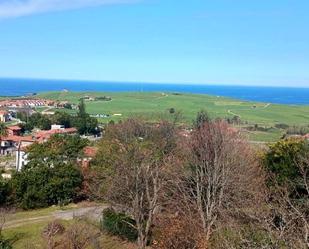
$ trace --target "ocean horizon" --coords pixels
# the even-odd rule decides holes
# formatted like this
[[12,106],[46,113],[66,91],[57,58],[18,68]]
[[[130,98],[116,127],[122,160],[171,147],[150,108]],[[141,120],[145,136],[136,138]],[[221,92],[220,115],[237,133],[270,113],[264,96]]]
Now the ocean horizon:
[[0,96],[23,96],[35,93],[54,91],[60,91],[64,90],[80,92],[84,91],[91,92],[174,92],[194,94],[204,94],[227,97],[248,101],[249,101],[295,105],[309,105],[309,88],[293,87],[256,86],[225,85],[189,84],[163,83],[126,82],[98,81],[64,80],[30,79],[0,78]]

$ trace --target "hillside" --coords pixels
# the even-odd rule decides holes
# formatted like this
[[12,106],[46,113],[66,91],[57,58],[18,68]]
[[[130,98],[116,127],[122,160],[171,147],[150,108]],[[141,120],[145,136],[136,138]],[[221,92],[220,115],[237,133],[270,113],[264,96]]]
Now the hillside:
[[[190,124],[198,111],[205,108],[212,117],[231,118],[235,116],[239,116],[244,125],[253,125],[257,124],[260,126],[270,128],[275,126],[275,124],[300,125],[309,125],[309,106],[298,106],[251,102],[238,100],[216,96],[192,94],[164,93],[110,92],[106,93],[92,92],[49,92],[38,95],[38,97],[56,100],[66,100],[72,103],[78,103],[79,99],[86,96],[92,98],[106,96],[112,97],[112,101],[86,101],[87,111],[91,114],[109,114],[110,118],[98,118],[102,122],[115,121],[132,116],[141,116],[150,120],[154,121],[161,117],[169,118],[173,115],[169,113],[170,108],[174,108],[176,112],[182,112],[182,122]],[[256,132],[248,134],[254,138],[254,140],[263,141],[272,141],[277,139],[282,135],[283,131],[275,128],[265,132]]]

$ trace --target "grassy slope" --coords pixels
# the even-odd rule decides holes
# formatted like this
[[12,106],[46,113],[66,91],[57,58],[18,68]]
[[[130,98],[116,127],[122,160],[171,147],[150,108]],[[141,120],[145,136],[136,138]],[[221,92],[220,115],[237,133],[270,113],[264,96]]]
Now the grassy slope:
[[[30,244],[36,246],[36,248],[42,248],[43,240],[42,235],[42,231],[52,219],[47,217],[44,221],[41,220],[37,222],[27,224],[27,221],[21,226],[11,228],[7,228],[2,231],[3,236],[6,238],[13,238],[17,236],[17,241],[14,245],[13,249],[24,249],[26,245]],[[55,206],[43,209],[34,210],[30,211],[23,211],[8,215],[9,216],[5,218],[7,222],[16,220],[25,219],[32,219],[41,216],[49,215],[55,211],[72,209],[78,207],[74,204],[70,204],[70,205],[64,208],[60,208]],[[104,248],[113,249],[131,249],[136,248],[132,245],[107,234],[102,233],[99,238]],[[68,226],[73,223],[73,221],[61,220],[61,223],[67,227]]]
[[[37,248],[41,248],[44,243],[42,236],[42,231],[47,225],[49,221],[45,221],[29,225],[25,225],[17,228],[13,228],[7,229],[3,231],[3,235],[7,238],[13,238],[17,235],[17,240],[14,244],[13,249],[20,249],[31,248],[30,244],[33,245]],[[104,248],[111,249],[135,249],[134,245],[130,244],[119,239],[115,237],[107,235],[102,233],[99,239]],[[74,222],[72,221],[61,221],[61,223],[67,227]],[[24,247],[28,245],[29,247]]]
[[[39,94],[39,97],[60,100],[67,100],[73,103],[77,103],[79,99],[84,96],[108,96],[112,97],[112,101],[107,102],[103,101],[86,101],[88,112],[92,114],[122,114],[122,117],[114,116],[108,119],[101,119],[102,122],[106,122],[112,119],[116,121],[122,118],[126,118],[132,116],[142,116],[152,120],[157,120],[160,116],[167,117],[171,116],[168,112],[169,108],[174,108],[182,113],[184,123],[189,123],[193,120],[197,112],[203,109],[207,110],[212,117],[232,117],[236,115],[240,116],[243,121],[247,121],[250,124],[257,124],[270,127],[277,123],[283,123],[291,125],[307,125],[309,122],[309,106],[299,106],[272,104],[261,103],[244,101],[221,97],[193,94],[185,94],[177,95],[169,93],[135,93],[137,92],[104,93],[51,92]],[[250,137],[252,135],[258,139],[256,140],[271,141],[278,138],[282,135],[282,131],[278,130],[271,132],[267,132],[249,133]]]

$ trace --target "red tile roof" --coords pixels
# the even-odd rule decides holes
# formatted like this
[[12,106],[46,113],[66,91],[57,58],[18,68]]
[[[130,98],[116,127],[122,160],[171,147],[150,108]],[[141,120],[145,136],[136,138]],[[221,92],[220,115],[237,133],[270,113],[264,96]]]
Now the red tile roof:
[[33,137],[29,136],[20,136],[8,135],[10,136],[1,137],[2,142],[3,141],[7,141],[20,142],[22,141],[27,142],[34,142],[34,141]]
[[4,115],[8,114],[8,112],[3,110],[0,110],[0,115]]
[[7,127],[9,130],[16,131],[20,131],[21,129],[21,127],[17,126],[11,126]]
[[44,131],[40,131],[35,134],[36,139],[40,140],[38,141],[43,141],[50,138],[52,135],[59,134],[72,134],[77,133],[77,129],[75,128],[68,128],[64,129],[57,129]]
[[95,157],[98,151],[98,148],[94,147],[93,147],[88,146],[83,149],[85,150],[83,150],[86,157],[91,157],[91,158]]
[[305,139],[309,139],[309,133],[303,136]]

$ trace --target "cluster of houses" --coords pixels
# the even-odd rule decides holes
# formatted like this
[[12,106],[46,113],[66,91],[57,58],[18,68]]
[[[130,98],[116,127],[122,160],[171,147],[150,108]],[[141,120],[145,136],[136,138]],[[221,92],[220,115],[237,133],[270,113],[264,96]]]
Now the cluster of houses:
[[0,156],[12,155],[16,155],[16,170],[19,170],[28,163],[26,150],[28,146],[36,142],[41,143],[48,141],[52,135],[57,134],[77,134],[77,128],[65,128],[60,125],[52,125],[51,129],[46,131],[39,131],[30,136],[21,136],[21,128],[18,126],[9,126],[7,129],[7,136],[0,136]]
[[[0,136],[0,162],[2,157],[7,156],[17,158],[14,161],[10,160],[10,168],[15,166],[17,171],[21,170],[28,162],[27,155],[27,148],[34,143],[43,143],[49,140],[54,134],[71,134],[73,135],[77,133],[77,128],[65,128],[60,125],[52,125],[50,130],[39,130],[28,136],[22,136],[22,129],[17,125],[7,125],[7,134],[4,136]],[[16,121],[15,123],[21,122],[15,118],[17,113],[23,111],[31,116],[35,112],[35,108],[40,107],[46,107],[47,109],[41,114],[54,114],[51,108],[65,108],[69,105],[74,108],[68,101],[56,101],[34,98],[17,98],[13,99],[0,100],[0,122],[7,123],[11,121]],[[85,147],[84,155],[79,161],[82,167],[88,167],[90,161],[94,156],[96,152],[96,149],[92,147]],[[9,165],[5,164],[6,168]]]
[[9,99],[0,101],[0,107],[18,107],[22,108],[29,107],[42,107],[47,106],[52,107],[56,105],[56,102],[51,100],[40,99],[28,98],[20,98],[18,99]]
[[17,99],[8,99],[0,101],[0,122],[6,122],[10,121],[10,116],[12,113],[23,112],[29,112],[30,116],[34,111],[33,109],[40,107],[45,107],[48,109],[45,111],[43,111],[43,114],[54,114],[54,112],[51,112],[50,109],[55,108],[66,108],[71,105],[71,108],[76,107],[74,104],[73,106],[67,101],[56,101],[44,99],[25,98],[21,98]]

